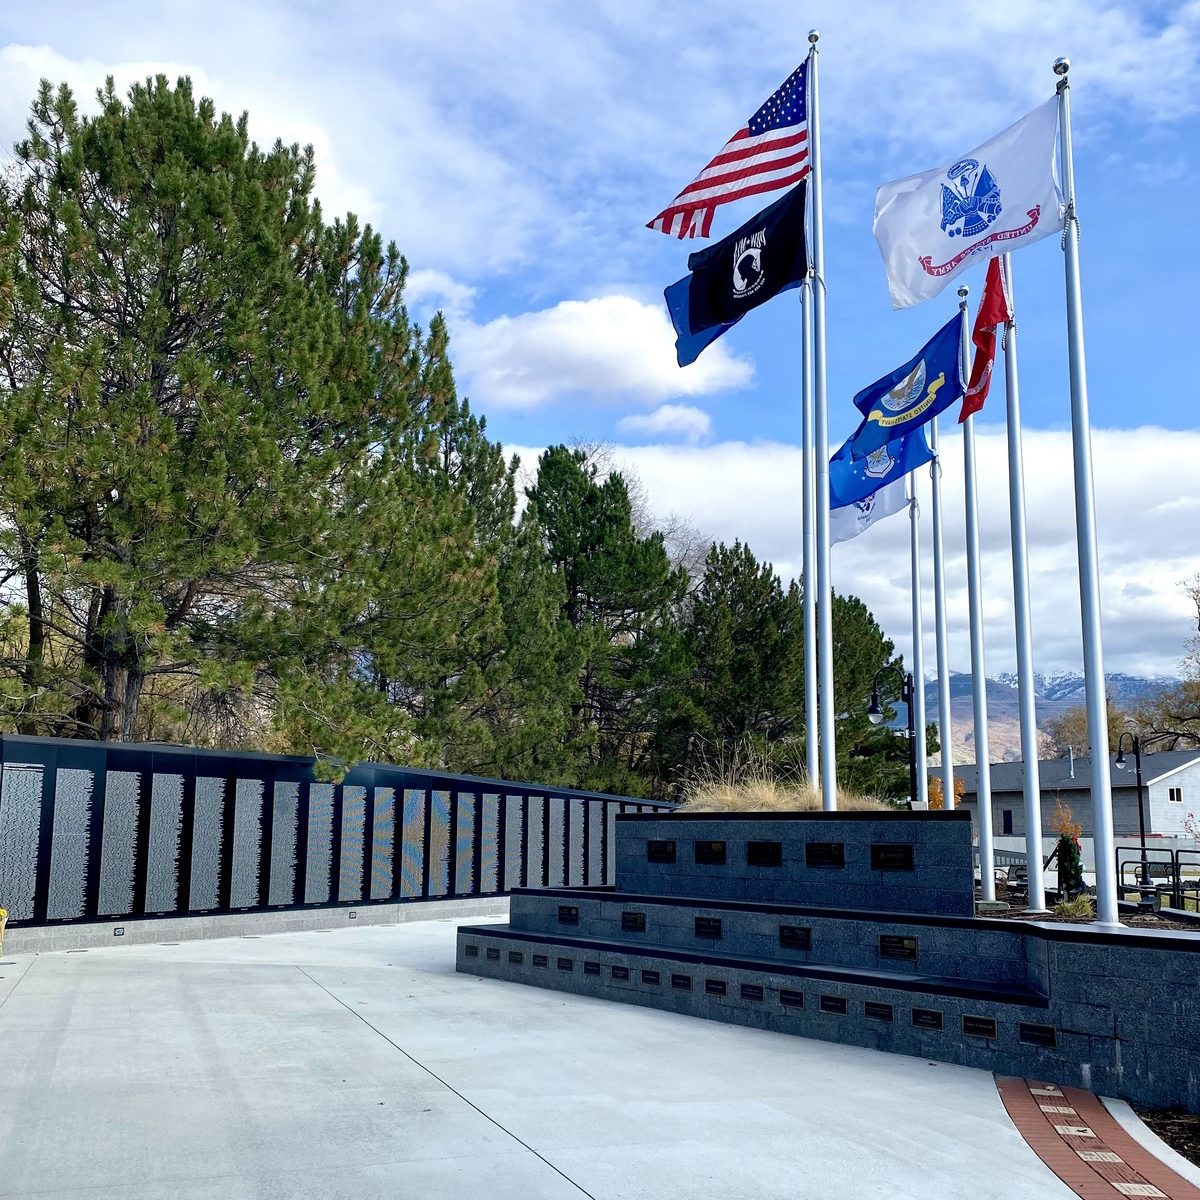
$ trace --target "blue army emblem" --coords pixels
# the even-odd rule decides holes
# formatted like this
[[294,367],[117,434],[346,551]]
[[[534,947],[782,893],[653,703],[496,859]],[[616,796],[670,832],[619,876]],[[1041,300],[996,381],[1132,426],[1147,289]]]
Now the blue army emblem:
[[985,231],[998,217],[1003,210],[998,183],[988,167],[973,158],[963,158],[950,167],[946,173],[951,185],[942,184],[942,210],[941,229],[951,237],[958,236],[971,238]]

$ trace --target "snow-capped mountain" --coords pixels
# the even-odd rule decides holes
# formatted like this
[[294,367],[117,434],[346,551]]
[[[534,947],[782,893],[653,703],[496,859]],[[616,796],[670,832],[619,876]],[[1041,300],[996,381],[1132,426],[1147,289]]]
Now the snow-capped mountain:
[[[1106,675],[1106,684],[1114,699],[1120,704],[1127,706],[1142,700],[1153,698],[1178,681],[1168,678],[1135,676],[1122,673],[1111,673]],[[1080,704],[1084,702],[1084,680],[1082,674],[1071,672],[1055,672],[1051,673],[1034,673],[1034,687],[1038,696],[1051,701],[1067,701]],[[1016,673],[1001,673],[995,677],[997,681],[1015,689],[1018,683]]]
[[[1015,673],[1003,673],[987,679],[989,756],[993,762],[1020,759],[1019,698]],[[1058,672],[1035,675],[1037,725],[1043,731],[1055,718],[1084,703],[1083,676],[1076,673]],[[975,762],[975,742],[971,676],[969,672],[951,672],[950,681],[954,760],[960,763]],[[1108,690],[1118,704],[1128,707],[1159,694],[1176,683],[1174,679],[1142,677],[1113,673],[1106,676]],[[926,720],[936,724],[938,712],[937,680],[925,682]]]

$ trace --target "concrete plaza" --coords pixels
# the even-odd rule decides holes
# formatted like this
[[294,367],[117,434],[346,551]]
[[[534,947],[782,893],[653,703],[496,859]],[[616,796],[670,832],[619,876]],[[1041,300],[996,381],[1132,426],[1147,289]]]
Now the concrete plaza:
[[293,1200],[619,1198],[882,1198],[1047,1200],[1074,1195],[1037,1157],[1008,1119],[990,1073],[720,1024],[455,974],[453,920],[402,925],[6,957],[0,968],[0,1197],[66,1200]]

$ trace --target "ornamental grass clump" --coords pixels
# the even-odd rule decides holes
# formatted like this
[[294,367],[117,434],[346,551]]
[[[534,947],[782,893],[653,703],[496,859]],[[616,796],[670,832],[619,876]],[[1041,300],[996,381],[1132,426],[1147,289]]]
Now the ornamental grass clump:
[[[821,790],[810,783],[802,769],[778,764],[753,747],[738,747],[731,753],[703,763],[683,782],[683,800],[677,811],[722,813],[759,812],[820,811],[822,806]],[[859,793],[839,787],[837,791],[838,809],[842,811],[891,811],[894,807],[878,797]]]

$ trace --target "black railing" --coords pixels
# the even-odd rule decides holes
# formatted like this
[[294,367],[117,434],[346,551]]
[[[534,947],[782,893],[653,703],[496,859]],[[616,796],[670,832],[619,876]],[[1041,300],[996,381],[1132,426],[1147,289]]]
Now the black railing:
[[1200,912],[1200,850],[1182,849],[1174,850],[1167,847],[1147,847],[1143,865],[1143,851],[1137,846],[1121,846],[1116,852],[1119,887],[1122,897],[1128,890],[1143,893],[1156,893],[1164,899],[1169,899],[1172,907],[1177,909],[1194,907]]
[[363,905],[503,894],[515,886],[600,886],[612,880],[612,822],[617,812],[647,812],[673,806],[643,800],[377,764],[357,765],[337,784],[316,780],[311,759],[202,750],[153,744],[121,744],[0,736],[0,902],[13,926]]

